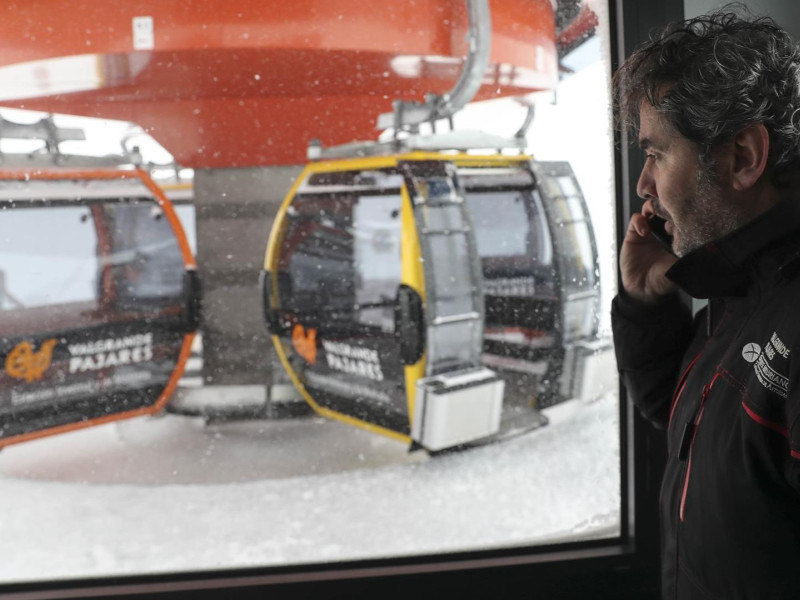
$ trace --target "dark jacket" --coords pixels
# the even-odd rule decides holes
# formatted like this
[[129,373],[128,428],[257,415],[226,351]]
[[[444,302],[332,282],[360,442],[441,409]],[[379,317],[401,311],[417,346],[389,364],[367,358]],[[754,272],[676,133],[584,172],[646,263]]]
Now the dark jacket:
[[668,457],[660,494],[663,599],[800,599],[800,198],[782,203],[734,233],[680,258],[667,275],[694,298],[709,298],[708,305],[694,317],[676,295],[655,306],[642,306],[620,293],[612,305],[612,320],[619,371],[630,397],[648,419],[668,430]]

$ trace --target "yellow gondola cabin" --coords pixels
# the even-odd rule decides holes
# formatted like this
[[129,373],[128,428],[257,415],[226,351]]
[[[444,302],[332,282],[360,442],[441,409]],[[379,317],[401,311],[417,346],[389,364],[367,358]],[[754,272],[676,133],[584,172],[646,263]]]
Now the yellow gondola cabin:
[[309,163],[288,195],[275,220],[268,244],[263,281],[265,316],[279,356],[302,396],[320,414],[371,429],[434,452],[495,437],[508,430],[534,428],[546,422],[538,408],[570,397],[576,362],[575,344],[597,334],[597,255],[586,207],[571,171],[566,163],[537,163],[524,156],[474,155],[433,152],[412,152]]

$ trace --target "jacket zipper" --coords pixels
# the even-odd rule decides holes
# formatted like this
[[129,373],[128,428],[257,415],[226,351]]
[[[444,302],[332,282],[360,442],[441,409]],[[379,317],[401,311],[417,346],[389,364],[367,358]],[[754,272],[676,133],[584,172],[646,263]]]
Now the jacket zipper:
[[[695,364],[703,353],[702,349],[690,362],[684,371],[679,380],[672,398],[668,424],[671,426],[673,415],[679,399],[683,392],[689,375]],[[711,300],[709,300],[707,305],[706,322],[707,335],[710,339],[712,333],[711,304]]]
[[678,460],[686,462],[683,487],[679,511],[680,522],[684,522],[686,500],[691,473],[692,455],[693,446],[704,411],[707,398],[719,374],[720,373],[716,373],[710,382],[703,387],[701,401],[697,410],[691,419],[685,425],[680,444],[678,454]]
[[689,374],[700,357],[702,353],[701,350],[692,360],[686,368],[681,376],[672,399],[669,418],[669,423],[671,423],[675,408],[676,408],[678,400],[682,394],[686,385],[686,381],[689,375]]

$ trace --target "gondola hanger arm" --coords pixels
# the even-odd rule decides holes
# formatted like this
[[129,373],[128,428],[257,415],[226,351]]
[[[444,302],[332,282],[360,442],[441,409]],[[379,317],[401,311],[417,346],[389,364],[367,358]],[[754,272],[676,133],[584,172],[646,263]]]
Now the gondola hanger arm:
[[491,44],[491,18],[488,0],[467,0],[469,23],[468,43],[469,49],[460,77],[451,91],[442,95],[427,94],[424,103],[396,100],[393,112],[379,115],[376,128],[384,130],[391,127],[396,131],[406,130],[427,122],[433,122],[440,119],[448,119],[473,99],[480,87],[489,64]]

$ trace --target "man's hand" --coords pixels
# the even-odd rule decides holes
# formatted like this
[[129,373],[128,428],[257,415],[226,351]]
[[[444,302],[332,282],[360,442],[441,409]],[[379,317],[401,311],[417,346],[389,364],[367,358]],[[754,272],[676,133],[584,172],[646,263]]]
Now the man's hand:
[[625,290],[633,299],[646,303],[654,303],[677,290],[676,285],[665,276],[666,271],[676,262],[677,258],[665,250],[651,234],[648,218],[654,213],[648,200],[640,213],[632,214],[620,253],[620,264],[622,283]]

